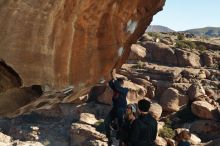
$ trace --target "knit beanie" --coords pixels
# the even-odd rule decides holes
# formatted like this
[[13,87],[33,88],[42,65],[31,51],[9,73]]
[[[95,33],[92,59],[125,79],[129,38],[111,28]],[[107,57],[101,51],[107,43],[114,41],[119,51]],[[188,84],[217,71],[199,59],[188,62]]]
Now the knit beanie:
[[136,113],[136,106],[134,104],[130,104],[126,106],[129,107],[133,113]]

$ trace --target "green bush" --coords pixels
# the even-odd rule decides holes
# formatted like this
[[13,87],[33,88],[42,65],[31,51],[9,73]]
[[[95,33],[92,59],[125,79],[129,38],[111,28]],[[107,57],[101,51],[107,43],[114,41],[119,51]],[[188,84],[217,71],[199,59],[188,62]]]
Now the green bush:
[[178,34],[177,36],[177,40],[185,40],[185,38],[184,34]]
[[191,41],[184,41],[189,47],[191,49],[195,49],[197,47],[195,43]]
[[159,38],[160,36],[160,34],[156,32],[148,32],[148,35],[154,38]]
[[186,48],[195,49],[197,47],[195,43],[191,41],[185,40],[183,41],[177,41],[175,45],[176,48]]
[[176,48],[187,48],[189,46],[187,44],[182,41],[177,41],[175,45]]
[[198,50],[205,51],[207,48],[203,45],[199,45],[197,48]]
[[159,136],[165,138],[171,138],[172,139],[175,135],[175,133],[173,129],[168,127],[164,126],[163,129],[162,128],[159,132]]
[[169,118],[167,118],[163,121],[165,122],[165,126],[171,128],[172,122]]
[[171,138],[172,139],[175,135],[175,131],[171,128],[172,122],[169,118],[167,118],[164,120],[165,124],[163,128],[163,130],[162,128],[159,132],[159,136],[163,137],[164,138]]

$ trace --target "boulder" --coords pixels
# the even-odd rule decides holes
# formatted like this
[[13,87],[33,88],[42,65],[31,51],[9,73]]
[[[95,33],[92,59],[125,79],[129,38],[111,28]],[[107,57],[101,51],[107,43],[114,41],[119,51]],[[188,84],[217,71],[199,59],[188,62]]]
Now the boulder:
[[150,81],[147,80],[142,78],[131,78],[131,81],[145,88],[147,93],[146,94],[145,96],[151,99],[153,99],[155,95],[155,88]]
[[181,73],[182,77],[188,79],[188,80],[193,79],[197,77],[200,71],[199,69],[189,68],[183,68],[182,72]]
[[[40,143],[41,142],[31,141],[24,141],[26,142],[20,141],[13,141],[15,142],[11,143],[11,145],[16,146],[44,146],[44,144]],[[8,145],[7,144],[7,146],[8,146]]]
[[201,80],[202,79],[206,79],[207,78],[206,74],[208,73],[204,70],[200,70],[200,71],[197,76],[197,78]]
[[93,125],[98,121],[95,116],[95,115],[88,113],[81,113],[80,116],[79,122],[84,124]]
[[214,115],[214,111],[216,110],[215,106],[212,105],[207,102],[203,101],[194,101],[191,106],[191,109],[193,113],[194,114],[199,117],[203,119],[215,119]]
[[167,142],[164,138],[157,136],[155,142],[157,146],[167,146]]
[[17,140],[13,141],[13,139],[11,137],[4,134],[0,132],[0,146],[44,146],[42,143],[34,141],[23,141]]
[[160,42],[166,45],[173,45],[173,40],[169,37],[165,37],[161,39],[160,38]]
[[157,43],[147,42],[145,45],[146,48],[148,53],[147,54],[147,58],[146,56],[147,60],[148,60],[152,62],[158,62],[162,64],[169,65],[177,65],[177,58],[176,58],[174,50],[167,45],[163,44],[160,43],[160,44]]
[[141,60],[146,57],[146,48],[143,47],[137,44],[133,44],[131,47],[131,51],[129,55],[128,60]]
[[177,67],[173,67],[162,65],[147,63],[145,67],[144,66],[145,70],[144,72],[143,70],[143,74],[145,75],[148,75],[152,81],[152,79],[157,80],[161,80],[173,82],[178,81],[180,78],[181,77],[180,74],[182,70],[181,68]]
[[213,66],[213,55],[207,52],[205,52],[201,54],[201,58],[204,66],[211,67]]
[[200,56],[194,53],[185,51],[180,49],[176,49],[175,52],[177,58],[178,66],[184,66],[182,67],[188,66],[197,67],[201,67],[200,60]]
[[0,133],[0,142],[7,144],[12,142],[12,138],[11,137],[6,135],[1,132]]
[[76,123],[73,123],[71,127],[70,134],[70,140],[71,144],[69,145],[74,146],[78,146],[85,145],[89,141],[93,141],[98,140],[103,142],[107,142],[107,139],[104,134],[97,132],[95,128],[89,125]]
[[212,140],[218,138],[220,138],[220,123],[212,120],[198,120],[190,124],[190,132],[197,134],[202,141],[207,141]]
[[212,140],[208,141],[210,142],[205,143],[202,145],[200,146],[218,146],[220,143],[220,138]]
[[[193,145],[197,145],[201,143],[201,139],[199,137],[192,133],[189,134],[191,135],[190,138],[187,140]],[[187,137],[185,136],[184,135],[182,132],[184,131],[188,131],[189,133],[189,129],[181,128],[177,128],[179,129],[175,129],[177,136],[179,135],[180,137],[180,135],[183,137]],[[182,135],[180,134],[182,133],[183,134]]]
[[149,111],[153,117],[157,120],[159,120],[161,116],[162,112],[162,107],[157,103],[152,103],[150,108]]
[[204,87],[206,95],[210,98],[217,100],[218,99],[217,92],[218,94],[218,89],[217,91],[209,88],[208,86],[208,88]]
[[31,126],[27,124],[28,125],[22,124],[24,125],[12,125],[10,129],[8,134],[14,138],[14,139],[18,139],[22,141],[35,141],[39,140],[40,132],[39,127],[35,126]]
[[186,83],[171,83],[167,81],[156,80],[152,80],[153,86],[155,86],[156,90],[155,91],[155,96],[157,97],[161,97],[164,92],[169,88],[171,87],[177,89],[180,93],[185,94],[186,94],[186,93],[188,89],[191,85],[192,84]]
[[167,144],[170,146],[176,146],[176,141],[172,139],[168,138],[166,138]]
[[191,133],[191,137],[189,141],[191,144],[196,145],[197,145],[201,143],[201,139],[197,136],[196,135]]
[[88,95],[84,95],[82,96],[81,96],[75,99],[74,101],[73,101],[69,103],[76,104],[80,104],[84,103],[88,101]]
[[97,96],[98,97],[104,93],[106,91],[107,85],[97,85],[93,87],[92,87],[88,95],[89,97],[88,96],[90,102],[91,101],[97,100]]
[[180,108],[188,104],[189,98],[188,100],[188,96],[180,94],[179,91],[173,88],[168,88],[162,95],[159,100],[159,103],[162,107],[164,111],[171,112],[176,112],[180,110]]
[[205,91],[201,84],[199,83],[195,83],[193,84],[189,87],[189,88],[187,92],[188,95],[190,100],[193,101],[197,99],[198,98],[203,98],[201,97],[206,96]]
[[11,113],[15,111],[19,108],[28,104],[37,99],[37,98],[42,94],[37,92],[30,87],[24,87],[20,88],[14,88],[10,89],[5,92],[0,93],[0,114],[1,116],[5,116],[6,114]]
[[172,86],[172,83],[168,82],[169,81],[152,80],[152,82],[156,89],[155,92],[155,96],[157,97],[161,97],[164,92],[170,87]]
[[108,105],[112,105],[112,101],[113,91],[108,85],[105,89],[105,90],[101,95],[97,96],[97,99],[96,100],[101,103],[107,104]]
[[141,99],[145,97],[147,92],[145,88],[144,87],[134,83],[130,81],[125,81],[123,86],[129,89],[129,91],[127,97],[127,102],[130,103],[136,103]]
[[83,113],[89,113],[95,115],[97,119],[104,119],[111,109],[111,106],[102,104],[98,104],[94,102],[89,102],[91,103],[86,103],[78,105],[71,106],[71,109],[67,109],[64,107],[62,107],[62,111],[66,114],[64,115],[71,115],[75,118],[73,119],[79,120],[80,118],[80,114]]

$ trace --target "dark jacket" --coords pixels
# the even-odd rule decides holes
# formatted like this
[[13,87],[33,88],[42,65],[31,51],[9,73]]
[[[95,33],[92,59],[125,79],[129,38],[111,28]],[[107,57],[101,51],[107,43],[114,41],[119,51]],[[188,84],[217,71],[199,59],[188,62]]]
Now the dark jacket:
[[128,92],[128,88],[121,87],[120,83],[118,82],[120,81],[114,80],[110,80],[109,82],[109,86],[110,86],[114,93],[113,94],[112,100],[113,104],[113,108],[122,108],[126,109],[127,103],[126,97],[127,97]]
[[120,134],[120,138],[122,142],[124,142],[126,145],[127,146],[131,143],[128,142],[131,140],[129,140],[131,136],[132,130],[131,132],[132,129],[131,128],[134,121],[130,121],[127,119],[126,118],[121,128]]
[[149,114],[145,115],[142,115],[137,118],[132,125],[132,132],[131,136],[130,141],[132,145],[133,146],[155,146],[154,142],[156,138],[157,134],[157,121]]

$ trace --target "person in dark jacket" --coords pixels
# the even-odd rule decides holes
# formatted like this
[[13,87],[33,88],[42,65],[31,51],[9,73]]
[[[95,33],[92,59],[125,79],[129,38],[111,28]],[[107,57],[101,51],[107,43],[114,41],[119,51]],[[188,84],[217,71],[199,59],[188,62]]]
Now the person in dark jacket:
[[118,129],[120,129],[121,126],[123,122],[123,117],[126,110],[127,105],[127,101],[126,99],[128,92],[128,88],[124,88],[123,85],[124,82],[122,78],[116,79],[115,74],[116,74],[116,70],[114,69],[112,72],[112,77],[113,79],[109,81],[109,85],[112,90],[113,90],[113,94],[112,101],[113,102],[111,111],[110,112],[106,118],[105,120],[105,124],[106,136],[108,139],[108,145],[110,145],[112,144],[111,133],[111,125],[113,121],[117,120]]
[[129,104],[126,109],[126,112],[124,117],[124,121],[121,127],[120,136],[119,146],[128,146],[130,145],[129,141],[131,132],[131,127],[133,123],[133,122],[136,118],[136,106],[133,104]]
[[138,107],[140,114],[138,118],[133,122],[131,130],[131,136],[129,140],[130,140],[131,146],[155,146],[155,141],[157,134],[157,121],[148,113],[150,106],[150,102],[145,99],[143,99],[138,102]]

